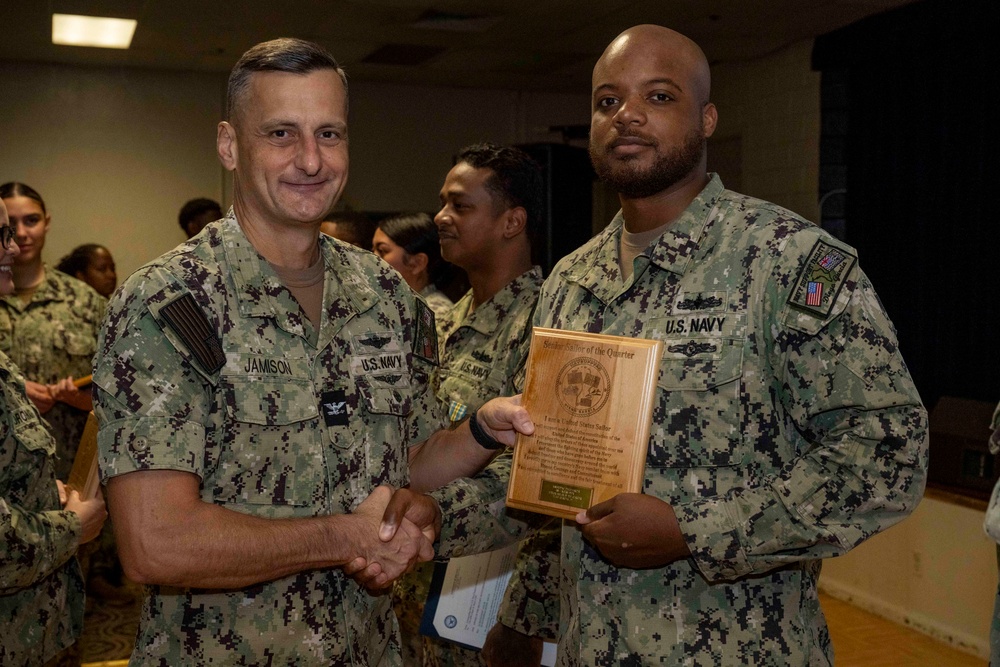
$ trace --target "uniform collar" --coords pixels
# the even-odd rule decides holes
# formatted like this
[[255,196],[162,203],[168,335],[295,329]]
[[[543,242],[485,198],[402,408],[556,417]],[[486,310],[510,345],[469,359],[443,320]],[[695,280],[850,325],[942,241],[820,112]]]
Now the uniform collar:
[[707,225],[724,187],[717,174],[712,174],[709,182],[679,217],[638,257],[631,280],[628,285],[623,282],[619,265],[619,249],[624,219],[620,210],[604,231],[595,238],[594,242],[560,273],[565,280],[579,284],[607,304],[642,275],[650,264],[679,275],[684,275],[691,259],[704,243]]
[[45,302],[57,302],[66,301],[72,298],[72,293],[67,289],[66,282],[63,278],[77,280],[63,274],[59,273],[43,264],[44,270],[44,279],[37,286],[32,294],[31,300],[26,304],[14,293],[1,297],[19,311],[26,310],[30,305]]
[[484,335],[490,335],[496,331],[509,314],[512,308],[525,292],[537,295],[543,280],[541,268],[536,265],[507,284],[485,303],[478,305],[470,314],[468,311],[472,304],[473,295],[471,290],[448,312],[457,316],[458,328],[469,327]]
[[[293,334],[306,336],[305,317],[298,303],[267,262],[250,242],[236,220],[234,212],[232,207],[219,224],[222,245],[237,293],[241,316],[273,318],[279,327]],[[361,269],[349,253],[320,234],[320,249],[325,267],[324,282],[323,318],[318,342],[320,346],[332,339],[348,320],[378,304],[378,296],[370,285],[362,279]]]

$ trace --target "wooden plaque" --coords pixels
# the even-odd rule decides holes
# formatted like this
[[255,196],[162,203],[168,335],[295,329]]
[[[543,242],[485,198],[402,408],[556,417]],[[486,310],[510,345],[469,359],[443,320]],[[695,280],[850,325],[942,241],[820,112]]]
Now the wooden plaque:
[[90,412],[66,485],[79,492],[81,500],[88,500],[97,496],[100,485],[98,466],[97,438],[98,424],[94,413]]
[[507,499],[507,506],[567,518],[623,492],[641,492],[657,378],[662,352],[662,341],[573,332],[535,327],[527,363],[523,401],[536,427],[532,436],[517,435]]

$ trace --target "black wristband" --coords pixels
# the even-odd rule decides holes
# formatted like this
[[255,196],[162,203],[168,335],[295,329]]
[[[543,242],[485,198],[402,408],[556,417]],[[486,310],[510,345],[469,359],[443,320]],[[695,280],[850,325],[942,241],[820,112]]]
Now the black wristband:
[[487,433],[479,423],[477,416],[477,411],[473,411],[468,421],[471,433],[476,442],[485,449],[490,450],[497,450],[505,447],[504,443],[499,441]]

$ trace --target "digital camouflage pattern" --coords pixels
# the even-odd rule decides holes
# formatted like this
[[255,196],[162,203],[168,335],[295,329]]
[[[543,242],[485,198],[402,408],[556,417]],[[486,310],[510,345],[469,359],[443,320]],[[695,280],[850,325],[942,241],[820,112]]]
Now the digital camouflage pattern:
[[419,293],[424,300],[434,313],[436,317],[439,317],[449,310],[453,305],[452,301],[432,283],[428,283]]
[[[1000,481],[995,486],[985,515],[984,528],[989,536],[1000,545]],[[988,442],[989,451],[995,455],[1000,454],[1000,405],[998,405],[992,417]]]
[[[986,513],[984,523],[984,529],[989,536],[997,542],[997,557],[998,569],[1000,569],[1000,480],[994,487]],[[998,586],[990,632],[991,655],[990,664],[1000,665],[1000,584]],[[995,455],[1000,453],[1000,405],[998,405],[991,420],[991,434],[988,441],[990,452]]]
[[523,542],[519,550],[512,575],[499,608],[497,620],[504,625],[526,635],[549,641],[557,641],[559,636],[560,609],[559,592],[561,534],[562,522],[554,518]]
[[25,392],[23,377],[8,357],[0,352],[0,666],[13,667],[40,665],[74,642],[83,629],[84,589],[81,571],[74,556],[81,534],[81,525],[76,513],[61,510],[54,472],[55,442]]
[[[99,344],[95,375],[100,465],[103,479],[137,470],[170,469],[190,472],[200,477],[203,501],[264,518],[306,517],[351,512],[379,484],[403,485],[408,482],[407,449],[440,428],[445,418],[428,385],[434,357],[424,354],[435,340],[421,340],[413,313],[425,308],[392,269],[368,252],[321,235],[320,247],[326,268],[322,319],[317,338],[297,302],[246,238],[232,212],[196,237],[135,272],[113,298]],[[388,596],[373,597],[335,568],[303,572],[239,590],[211,591],[148,587],[131,664],[169,666],[185,664],[352,665],[394,665],[399,663],[398,631]],[[226,358],[220,371],[208,373],[188,344],[161,317],[164,306],[191,294],[208,319]]]
[[[516,379],[521,376],[530,343],[532,317],[543,278],[541,268],[535,266],[506,285],[485,303],[473,306],[473,294],[471,290],[451,308],[436,318],[440,363],[433,380],[434,391],[441,402],[449,407],[449,418],[458,422],[491,399],[516,393]],[[458,667],[483,664],[478,651],[464,648],[448,642],[420,636],[419,627],[433,572],[433,563],[419,564],[414,571],[398,580],[394,588],[394,604],[402,631],[404,664],[431,667]],[[558,606],[552,615],[558,623]]]
[[434,382],[434,390],[440,401],[450,406],[457,404],[465,408],[453,421],[458,421],[491,399],[516,393],[517,379],[522,372],[530,341],[532,317],[543,279],[540,267],[535,266],[505,286],[486,302],[473,307],[473,295],[471,289],[448,311],[437,318],[437,331],[440,350],[440,362]]
[[[106,309],[107,301],[86,283],[45,266],[45,277],[26,306],[17,295],[0,296],[0,350],[7,354],[28,380],[44,384],[51,384],[69,376],[80,378],[90,374],[98,334]],[[67,480],[89,412],[57,401],[42,417],[51,427],[57,444],[56,477],[62,480]]]
[[[854,251],[784,208],[727,191],[717,176],[654,244],[634,260],[632,278],[623,282],[617,261],[622,223],[620,214],[608,229],[560,262],[542,288],[535,324],[563,329],[662,339],[666,345],[658,380],[643,492],[672,504],[693,557],[660,568],[636,570],[611,566],[568,521],[563,525],[559,665],[831,665],[834,655],[818,599],[817,582],[822,558],[839,555],[908,515],[922,496],[927,466],[927,416],[898,349],[895,332],[866,276],[856,265],[830,283],[816,307],[807,310],[789,302],[800,277],[815,270],[817,242],[831,246],[847,261]],[[520,535],[526,526],[507,519],[499,505],[506,479],[496,470],[492,476],[460,481],[435,493],[448,520],[440,552],[486,550]]]

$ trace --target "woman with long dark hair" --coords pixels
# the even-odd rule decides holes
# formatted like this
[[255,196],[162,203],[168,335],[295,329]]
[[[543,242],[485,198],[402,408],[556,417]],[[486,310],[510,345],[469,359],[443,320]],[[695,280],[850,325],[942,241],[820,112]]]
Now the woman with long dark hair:
[[373,252],[395,268],[414,291],[421,295],[435,313],[440,314],[453,306],[452,301],[438,288],[437,283],[450,266],[441,256],[437,228],[430,215],[423,213],[407,213],[389,217],[380,222],[373,238]]

